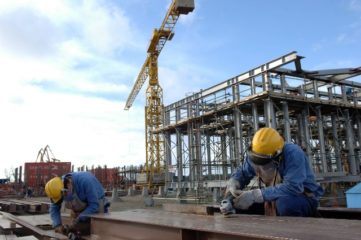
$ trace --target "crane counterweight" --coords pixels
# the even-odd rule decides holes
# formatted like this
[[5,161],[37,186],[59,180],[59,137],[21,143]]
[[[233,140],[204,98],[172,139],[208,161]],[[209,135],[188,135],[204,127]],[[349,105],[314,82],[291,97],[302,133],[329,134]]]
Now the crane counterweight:
[[194,0],[177,0],[175,3],[175,8],[180,14],[184,14],[187,15],[188,13],[193,11],[195,6],[194,4]]

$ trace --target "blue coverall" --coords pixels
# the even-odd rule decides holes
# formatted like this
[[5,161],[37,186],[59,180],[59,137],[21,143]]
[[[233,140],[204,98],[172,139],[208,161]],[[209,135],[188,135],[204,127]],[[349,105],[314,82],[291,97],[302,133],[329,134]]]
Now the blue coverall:
[[[76,194],[79,199],[83,202],[87,203],[86,207],[79,215],[79,221],[84,221],[88,220],[88,215],[93,214],[98,212],[99,208],[99,200],[104,198],[105,194],[102,186],[95,176],[88,172],[76,172],[70,173],[62,177],[63,179],[70,176],[72,177],[73,187]],[[52,222],[54,227],[58,226],[58,225],[62,224],[60,211],[62,203],[58,204],[52,203],[49,210]],[[64,198],[63,201],[67,201]]]
[[[314,216],[318,205],[319,199],[323,194],[323,189],[316,183],[313,171],[312,171],[308,162],[308,159],[302,149],[298,145],[290,143],[285,143],[283,150],[283,157],[279,165],[278,170],[282,180],[281,183],[261,189],[264,201],[276,201],[277,216]],[[249,184],[250,181],[256,174],[255,170],[247,157],[242,166],[238,167],[231,177],[240,182],[240,189],[242,189]]]

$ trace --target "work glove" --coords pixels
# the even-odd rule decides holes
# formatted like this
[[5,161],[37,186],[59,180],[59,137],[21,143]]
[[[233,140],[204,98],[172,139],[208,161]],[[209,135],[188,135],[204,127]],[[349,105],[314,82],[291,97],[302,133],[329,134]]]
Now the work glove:
[[68,226],[69,230],[74,230],[76,226],[79,222],[79,218],[77,217],[75,218],[73,218]]
[[76,226],[79,222],[79,218],[74,218],[70,223],[63,226],[63,234],[67,235],[71,232],[74,231]]
[[254,190],[244,191],[239,194],[233,201],[234,205],[235,208],[244,210],[249,208],[253,203],[263,203],[264,201],[264,199],[262,193],[260,189],[256,189]]
[[56,226],[54,230],[56,233],[61,233],[61,234],[65,233],[65,230],[63,225],[61,224],[57,226]]
[[239,190],[240,186],[240,185],[239,181],[235,180],[237,179],[231,178],[227,181],[225,196],[227,197],[230,193],[231,194],[235,197],[236,197],[243,191]]

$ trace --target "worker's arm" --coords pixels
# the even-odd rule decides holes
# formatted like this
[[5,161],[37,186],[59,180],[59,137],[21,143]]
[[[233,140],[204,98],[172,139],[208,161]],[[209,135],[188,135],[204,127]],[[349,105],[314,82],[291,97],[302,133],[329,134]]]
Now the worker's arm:
[[284,169],[282,170],[283,174],[283,182],[274,186],[267,187],[262,190],[262,194],[265,201],[272,201],[282,196],[297,195],[304,193],[304,183],[307,177],[306,166],[309,163],[304,153],[301,148],[297,145],[292,144],[290,148],[285,150],[284,155]]
[[82,221],[86,221],[89,216],[90,215],[98,212],[99,206],[99,198],[95,187],[93,186],[89,186],[88,184],[86,191],[85,191],[86,196],[87,206],[79,215],[79,220]]
[[55,227],[56,227],[62,224],[60,211],[61,207],[61,203],[59,204],[51,203],[49,210],[51,219],[52,221],[52,226]]
[[249,162],[250,161],[247,157],[246,159],[242,165],[236,169],[236,171],[231,175],[231,179],[233,179],[237,181],[239,183],[240,189],[242,189],[246,186],[248,185],[251,180],[255,175],[255,172],[253,168]]
[[78,197],[83,201],[87,202],[87,206],[79,215],[79,220],[82,221],[86,221],[89,216],[90,215],[98,212],[99,208],[99,199],[100,199],[105,196],[104,195],[104,190],[95,177],[89,174],[83,174],[77,177],[76,186],[77,193],[79,194]]

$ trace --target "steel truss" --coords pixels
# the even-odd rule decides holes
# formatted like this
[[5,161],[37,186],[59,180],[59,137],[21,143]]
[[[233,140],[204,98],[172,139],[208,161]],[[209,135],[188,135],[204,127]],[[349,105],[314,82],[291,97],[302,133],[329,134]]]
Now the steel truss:
[[198,189],[202,187],[211,188],[224,185],[231,172],[242,162],[254,132],[265,126],[276,128],[284,137],[286,141],[299,144],[305,151],[309,159],[309,163],[316,173],[319,181],[327,182],[352,181],[360,181],[361,137],[361,84],[346,79],[355,77],[361,74],[361,67],[357,68],[338,69],[315,71],[304,71],[301,66],[301,57],[294,52],[287,54],[242,74],[234,77],[207,89],[203,90],[169,105],[164,108],[164,126],[155,130],[154,133],[165,135],[165,167],[168,173],[166,177],[167,186],[191,189]]

